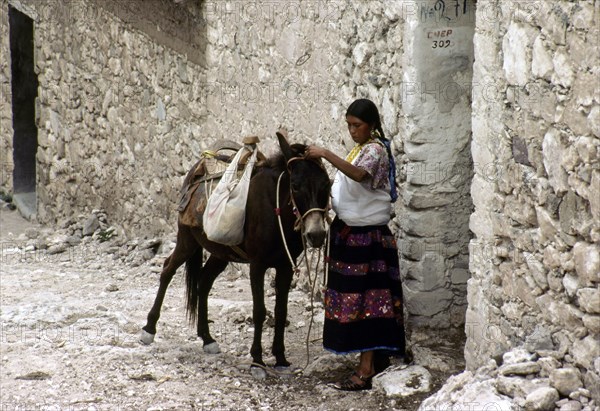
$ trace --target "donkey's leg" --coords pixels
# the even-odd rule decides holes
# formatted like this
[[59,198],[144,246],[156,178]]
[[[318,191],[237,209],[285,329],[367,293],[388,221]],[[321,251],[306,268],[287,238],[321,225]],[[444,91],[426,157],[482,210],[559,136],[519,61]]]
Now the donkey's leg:
[[203,340],[203,348],[206,353],[212,354],[216,354],[220,352],[220,348],[218,344],[212,337],[209,330],[208,313],[208,306],[207,302],[209,294],[215,280],[218,276],[226,267],[228,262],[211,255],[204,265],[200,274],[198,293],[198,315],[197,330],[198,334]]
[[275,316],[275,330],[272,349],[272,352],[276,359],[275,367],[287,367],[291,364],[285,359],[285,345],[284,341],[285,327],[287,320],[288,297],[293,275],[292,267],[279,267],[276,271],[275,283],[276,291]]
[[251,263],[250,268],[251,289],[253,300],[253,312],[254,334],[253,343],[251,349],[251,354],[254,363],[265,367],[262,357],[262,342],[261,344],[263,326],[266,316],[266,310],[264,298],[264,280],[266,268],[255,263]]
[[186,260],[192,256],[199,246],[193,237],[188,227],[183,226],[179,226],[177,237],[176,246],[171,255],[165,260],[160,277],[159,288],[152,307],[147,316],[147,320],[146,324],[143,328],[140,337],[141,342],[145,344],[152,344],[156,331],[156,325],[160,316],[160,312],[167,289],[176,271]]

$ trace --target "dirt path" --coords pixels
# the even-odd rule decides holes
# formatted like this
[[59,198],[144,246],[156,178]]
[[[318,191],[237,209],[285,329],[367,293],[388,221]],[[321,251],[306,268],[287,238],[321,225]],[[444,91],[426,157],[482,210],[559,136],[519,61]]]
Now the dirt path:
[[[0,272],[0,382],[2,410],[44,409],[59,410],[364,410],[416,409],[425,395],[400,399],[387,398],[383,392],[340,393],[325,384],[346,374],[354,362],[354,357],[339,357],[328,354],[321,348],[322,308],[315,310],[315,323],[310,339],[310,365],[304,372],[285,377],[268,376],[265,380],[254,379],[249,372],[249,351],[252,335],[250,285],[242,266],[232,266],[216,280],[209,302],[209,317],[214,320],[211,331],[220,344],[223,352],[217,355],[203,354],[201,342],[187,322],[183,305],[184,289],[182,272],[178,272],[167,294],[155,343],[145,347],[138,342],[139,332],[154,298],[158,282],[158,273],[170,247],[162,247],[158,254],[139,265],[130,263],[131,244],[100,243],[89,237],[62,252],[51,254],[48,249],[35,249],[35,239],[26,239],[42,229],[24,221],[14,211],[1,210],[0,215],[0,238],[2,249]],[[305,367],[307,360],[305,341],[311,316],[309,300],[304,292],[292,289],[289,306],[289,326],[286,332],[286,348],[288,359],[297,368]],[[423,361],[429,363],[437,387],[452,373],[460,372],[461,364],[451,359],[457,355],[455,343],[445,338],[434,343],[428,338],[420,338],[439,348],[436,354],[422,345]],[[275,362],[269,354],[274,329],[267,326],[262,338],[267,364]],[[274,291],[268,289],[267,309],[273,311]]]

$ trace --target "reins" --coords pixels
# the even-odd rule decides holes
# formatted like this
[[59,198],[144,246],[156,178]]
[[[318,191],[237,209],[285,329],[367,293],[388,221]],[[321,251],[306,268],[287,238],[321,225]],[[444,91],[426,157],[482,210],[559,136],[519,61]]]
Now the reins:
[[291,255],[285,236],[281,217],[280,198],[279,191],[280,193],[280,185],[282,177],[286,171],[283,171],[279,176],[277,183],[276,192],[276,204],[275,213],[277,217],[279,227],[284,247],[290,262],[293,268],[294,273],[299,271],[298,265],[294,261]]
[[[311,275],[312,257],[310,262],[308,261],[306,240],[304,236],[304,220],[311,212],[322,212],[324,220],[330,223],[328,212],[329,207],[323,208],[312,208],[301,214],[297,206],[292,190],[290,185],[290,199],[293,213],[297,217],[293,227],[296,232],[300,229],[303,248],[303,257],[299,264],[295,264],[286,241],[281,218],[280,197],[280,187],[282,178],[286,171],[291,175],[290,163],[297,160],[307,160],[300,157],[294,157],[287,161],[287,170],[282,172],[278,177],[276,191],[276,206],[275,211],[277,218],[284,247],[288,256],[294,273],[299,273],[299,266],[305,258],[310,289],[310,299],[311,315],[305,343],[307,356],[306,363],[303,370],[308,367],[310,360],[310,335],[314,321],[314,295],[321,255],[321,247],[319,250],[313,279]],[[326,254],[328,254],[329,248],[329,231],[327,228],[326,239]],[[324,169],[320,163],[315,162],[323,169]],[[326,270],[327,272],[327,264],[325,264]]]

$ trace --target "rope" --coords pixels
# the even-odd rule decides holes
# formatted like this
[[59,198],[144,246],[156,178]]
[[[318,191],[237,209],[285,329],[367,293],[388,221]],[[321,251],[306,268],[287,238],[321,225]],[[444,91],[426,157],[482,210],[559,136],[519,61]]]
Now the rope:
[[280,196],[279,197],[281,179],[285,172],[285,171],[280,174],[277,182],[276,195],[276,202],[277,218],[285,250],[287,254],[292,267],[294,272],[298,272],[298,265],[295,264],[292,257],[288,247],[285,238],[282,221],[281,219]]
[[206,150],[202,152],[201,155],[208,158],[213,158],[217,156],[217,152],[212,150]]
[[267,374],[279,377],[283,376],[290,377],[288,376],[293,376],[295,373],[291,371],[280,371],[271,367],[264,366],[264,365],[253,362],[251,362],[249,367],[256,367],[261,369],[265,371]]
[[312,208],[307,211],[302,215],[299,214],[298,209],[295,204],[295,201],[292,195],[291,198],[295,212],[297,218],[294,225],[294,230],[297,231],[300,229],[303,229],[303,222],[305,217],[309,214],[316,211],[326,213],[327,209],[321,208]]
[[302,371],[304,371],[308,366],[310,362],[310,336],[314,322],[314,299],[315,287],[317,280],[319,261],[320,263],[320,254],[321,250],[319,247],[317,262],[315,269],[314,281],[311,277],[310,266],[312,266],[312,257],[309,263],[307,259],[307,271],[309,282],[310,288],[310,300],[311,314],[305,343],[306,349],[306,364]]
[[[290,188],[290,197],[294,212],[297,218],[293,228],[296,231],[300,230],[303,247],[303,256],[299,263],[295,264],[288,247],[285,237],[281,218],[280,195],[279,197],[281,181],[285,171],[279,175],[276,190],[276,211],[278,223],[284,246],[294,272],[299,272],[299,265],[306,260],[307,272],[310,289],[310,300],[311,314],[305,343],[307,356],[306,360],[306,364],[301,371],[302,372],[307,368],[310,362],[310,336],[314,322],[314,297],[320,259],[321,248],[318,249],[318,254],[317,263],[315,268],[314,281],[311,277],[312,258],[307,257],[307,247],[304,232],[305,228],[303,223],[306,216],[311,213],[317,211],[323,212],[325,220],[330,223],[328,213],[328,208],[311,208],[302,215],[300,215]],[[329,251],[329,231],[328,229],[326,234],[327,248],[327,255]],[[252,366],[259,366],[256,363]],[[327,264],[325,264],[326,269],[327,271]]]
[[316,211],[323,212],[325,216],[327,212],[327,208],[311,208],[302,215],[300,215],[293,196],[290,189],[290,199],[293,207],[294,213],[297,217],[293,227],[295,231],[301,230],[301,235],[304,253],[300,262],[296,264],[293,259],[285,238],[281,217],[280,198],[279,194],[280,192],[281,179],[285,173],[285,171],[279,175],[276,190],[276,211],[278,223],[285,250],[295,273],[299,271],[299,267],[306,256],[306,246],[304,234],[304,227],[303,222],[305,217],[309,214]]

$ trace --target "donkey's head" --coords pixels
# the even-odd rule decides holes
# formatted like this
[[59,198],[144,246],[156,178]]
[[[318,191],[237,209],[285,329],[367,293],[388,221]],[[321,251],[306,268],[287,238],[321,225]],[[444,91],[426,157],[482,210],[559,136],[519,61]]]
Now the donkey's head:
[[320,161],[308,160],[303,157],[306,146],[301,144],[289,145],[283,133],[278,131],[277,135],[282,152],[287,164],[290,181],[290,193],[291,199],[297,219],[295,229],[300,230],[309,247],[319,247],[323,245],[326,234],[326,221],[329,203],[331,183],[328,174]]

